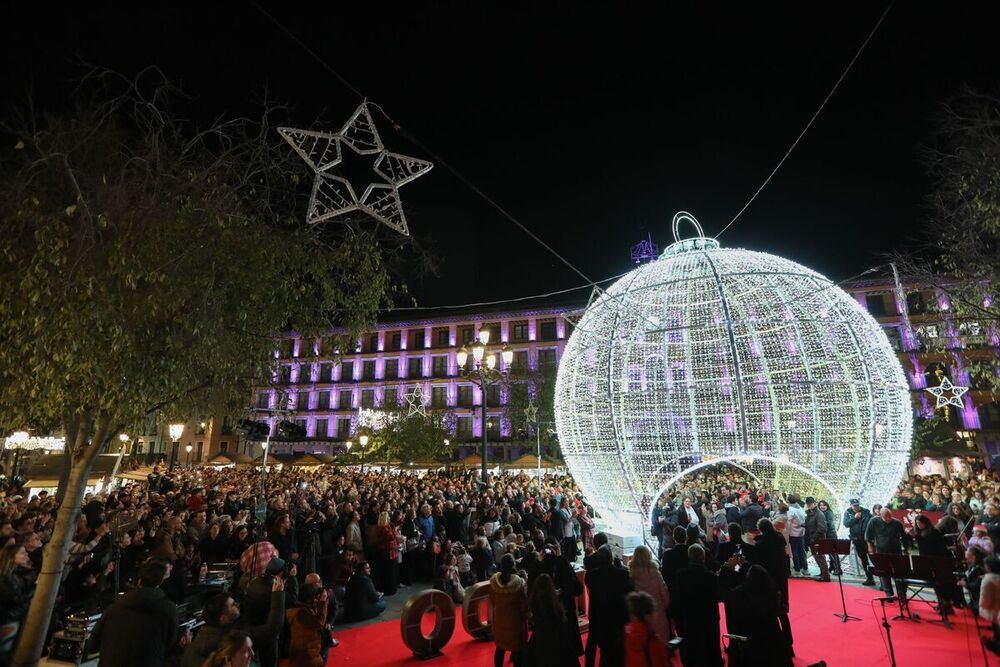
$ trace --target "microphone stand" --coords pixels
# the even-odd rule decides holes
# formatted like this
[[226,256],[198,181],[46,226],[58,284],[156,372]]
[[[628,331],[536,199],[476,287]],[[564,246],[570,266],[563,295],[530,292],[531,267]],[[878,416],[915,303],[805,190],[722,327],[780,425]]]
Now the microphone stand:
[[888,599],[884,598],[878,598],[882,608],[883,622],[882,624],[885,629],[885,631],[890,655],[891,667],[896,667],[896,662],[893,645],[891,637],[891,627],[886,614],[885,605],[887,601],[891,601],[891,598]]

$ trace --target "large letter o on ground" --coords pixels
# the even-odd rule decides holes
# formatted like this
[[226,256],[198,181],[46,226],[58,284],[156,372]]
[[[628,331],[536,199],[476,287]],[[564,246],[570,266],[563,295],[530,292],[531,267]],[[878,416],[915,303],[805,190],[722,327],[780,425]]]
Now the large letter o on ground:
[[[400,620],[403,643],[418,657],[429,657],[440,654],[442,648],[448,643],[454,632],[456,612],[454,603],[446,593],[438,590],[431,589],[420,592],[409,599],[403,609]],[[424,634],[421,627],[423,615],[432,609],[437,613],[434,627],[429,635]]]
[[[463,627],[469,635],[477,639],[484,640],[492,639],[493,610],[489,600],[490,581],[484,581],[467,588],[462,608],[462,617]],[[481,605],[485,599],[487,610],[487,618],[484,622],[480,613]]]

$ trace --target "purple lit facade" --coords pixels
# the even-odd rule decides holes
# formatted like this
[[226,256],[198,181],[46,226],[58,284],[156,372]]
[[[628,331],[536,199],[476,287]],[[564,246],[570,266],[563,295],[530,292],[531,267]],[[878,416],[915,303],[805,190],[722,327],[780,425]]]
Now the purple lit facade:
[[[469,454],[482,437],[481,402],[484,398],[479,389],[460,375],[456,355],[461,346],[471,343],[485,327],[491,331],[490,343],[507,343],[514,353],[511,371],[538,371],[541,365],[556,368],[571,327],[564,316],[576,307],[548,307],[384,322],[358,340],[357,350],[335,359],[325,340],[289,334],[281,338],[277,355],[280,365],[278,384],[287,387],[293,420],[306,431],[308,451],[335,453],[356,434],[359,409],[405,405],[405,397],[419,382],[429,411],[449,412],[455,443],[460,454],[467,443]],[[488,441],[512,456],[519,453],[513,438],[515,429],[505,411],[509,398],[507,389],[496,385],[487,395]],[[277,409],[278,389],[268,388],[255,391],[256,420],[270,423],[273,434],[277,418],[262,411]],[[280,443],[275,443],[275,451],[282,451]],[[535,390],[529,383],[529,395]]]
[[[1000,407],[987,384],[978,385],[969,373],[969,363],[981,360],[993,360],[1000,356],[1000,343],[995,326],[987,322],[955,321],[947,293],[938,288],[903,281],[906,304],[901,303],[893,278],[850,282],[843,286],[882,326],[897,353],[911,387],[915,417],[928,418],[935,415],[935,400],[925,389],[939,384],[942,377],[948,377],[955,385],[969,387],[969,391],[963,396],[964,408],[942,408],[937,411],[939,416],[943,415],[967,444],[974,444],[987,461],[1000,453]],[[911,326],[906,326],[902,313],[905,305]],[[928,345],[931,339],[938,339],[936,344]]]

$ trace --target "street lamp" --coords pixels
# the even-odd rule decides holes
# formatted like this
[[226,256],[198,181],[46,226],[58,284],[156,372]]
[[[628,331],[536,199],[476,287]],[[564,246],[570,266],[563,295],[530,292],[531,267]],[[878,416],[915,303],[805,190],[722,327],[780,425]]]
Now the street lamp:
[[174,468],[178,454],[180,439],[183,433],[185,426],[183,423],[177,423],[169,425],[168,429],[172,444],[171,454],[169,467],[169,471],[172,472]]
[[541,473],[540,430],[538,420],[538,409],[532,400],[527,408],[523,409],[527,423],[533,425],[536,431],[537,460],[536,481],[536,485],[540,493]]
[[188,468],[192,467],[191,466],[191,454],[193,447],[191,444],[187,444],[185,448],[187,453],[187,459],[186,463]]
[[473,360],[472,369],[466,367],[470,352],[463,346],[455,355],[462,376],[480,388],[481,396],[482,451],[481,456],[481,475],[483,486],[488,485],[487,461],[487,433],[488,429],[487,416],[487,391],[489,387],[502,381],[507,377],[509,367],[513,359],[513,351],[504,343],[500,348],[500,354],[504,363],[503,370],[497,368],[497,354],[488,348],[490,337],[489,329],[481,329],[477,341],[473,343],[471,350]]
[[358,439],[361,449],[361,473],[363,476],[364,472],[365,454],[365,449],[368,442],[369,438],[367,434],[361,434]]

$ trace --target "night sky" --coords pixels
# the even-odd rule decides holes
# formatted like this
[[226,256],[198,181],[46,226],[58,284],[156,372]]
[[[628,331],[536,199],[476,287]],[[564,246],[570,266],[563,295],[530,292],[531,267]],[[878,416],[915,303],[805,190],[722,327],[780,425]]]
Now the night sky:
[[[368,3],[348,12],[341,3],[266,3],[278,20],[407,129],[594,280],[627,271],[629,247],[650,232],[662,248],[669,242],[671,216],[681,208],[695,213],[711,236],[727,223],[764,179],[819,105],[886,6],[882,2],[824,5],[825,13],[804,10],[802,3],[658,9],[571,3]],[[822,114],[765,191],[722,238],[723,245],[766,250],[794,259],[839,280],[882,262],[879,254],[913,245],[928,223],[924,200],[931,185],[925,176],[920,152],[932,141],[933,119],[942,102],[965,84],[995,92],[1000,81],[996,10],[983,3],[898,2]],[[249,3],[168,3],[76,3],[56,11],[44,2],[8,9],[2,60],[3,91],[12,100],[32,86],[39,106],[65,106],[70,79],[81,73],[74,56],[130,74],[155,64],[194,98],[205,122],[221,114],[252,113],[266,88],[273,98],[288,102],[301,126],[321,114],[335,130],[361,101]],[[584,281],[501,216],[439,164],[432,173],[400,189],[412,233],[439,256],[439,277],[410,281],[422,306],[504,298],[579,285]],[[387,149],[428,159],[421,150],[382,122],[380,127]]]

